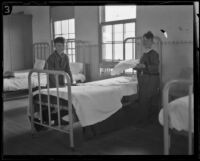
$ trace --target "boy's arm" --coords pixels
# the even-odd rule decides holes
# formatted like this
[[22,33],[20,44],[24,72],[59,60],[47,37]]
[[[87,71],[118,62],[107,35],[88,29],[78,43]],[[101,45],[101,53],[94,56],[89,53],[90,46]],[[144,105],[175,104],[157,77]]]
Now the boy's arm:
[[54,68],[54,58],[51,56],[49,56],[49,57],[45,63],[45,65],[44,69],[49,70],[54,70],[55,66]]
[[65,73],[66,71],[69,75],[71,79],[71,84],[73,84],[73,80],[71,70],[70,71],[69,59],[67,55],[66,54],[66,59],[67,63],[66,61],[66,66]]

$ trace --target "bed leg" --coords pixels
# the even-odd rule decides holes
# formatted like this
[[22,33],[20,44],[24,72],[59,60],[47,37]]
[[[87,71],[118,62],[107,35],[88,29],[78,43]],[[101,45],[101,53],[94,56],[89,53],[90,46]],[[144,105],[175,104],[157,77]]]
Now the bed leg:
[[73,152],[75,152],[75,148],[74,147],[70,147],[70,150]]
[[170,154],[171,142],[171,137],[169,133],[168,136],[169,134],[168,139],[169,137],[168,142],[169,148],[168,146],[168,151]]

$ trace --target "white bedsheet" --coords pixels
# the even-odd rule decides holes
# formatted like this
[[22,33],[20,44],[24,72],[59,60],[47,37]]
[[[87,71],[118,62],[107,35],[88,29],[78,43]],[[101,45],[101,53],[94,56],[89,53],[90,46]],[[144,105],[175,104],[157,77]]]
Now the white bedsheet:
[[76,74],[72,74],[73,80],[73,81],[77,81],[75,82],[79,81],[84,82],[86,79],[84,74],[80,73]]
[[[13,78],[8,78],[10,79],[4,78],[3,81],[3,90],[6,91],[12,91],[28,89],[28,75],[29,71],[27,71],[23,72],[15,73],[15,77]],[[38,85],[38,77],[36,73],[33,73],[32,76],[32,87],[37,87]],[[40,82],[41,86],[46,86],[46,82],[47,82],[46,78],[46,74],[42,73],[40,75],[40,79],[41,81]]]
[[97,81],[90,82],[81,84],[81,85],[88,86],[119,86],[121,89],[123,96],[127,96],[129,95],[136,94],[137,92],[137,87],[138,81],[137,83],[137,78],[124,76],[120,76],[120,77],[111,78]]
[[[15,77],[13,78],[8,78],[10,79],[4,78],[3,87],[4,85],[3,90],[6,91],[12,91],[28,89],[28,75],[31,69],[27,69],[25,70],[15,71],[14,74]],[[84,75],[80,73],[76,74],[72,74],[72,76],[74,81],[79,81],[84,82],[86,79]],[[36,73],[33,73],[32,76],[32,87],[34,87],[38,86],[38,78]],[[46,75],[43,73],[41,73],[41,82],[42,86],[46,86]]]
[[[188,131],[188,122],[189,124],[188,117],[188,112],[189,108],[188,103],[189,99],[188,101],[189,96],[185,96],[177,99],[169,103],[168,107],[169,111],[170,124],[170,128],[175,129],[178,131],[183,131],[181,130]],[[193,101],[194,103],[192,94],[192,133],[194,129],[194,113],[193,108],[194,110]],[[161,109],[159,115],[159,121],[162,126],[163,124],[163,109]]]
[[[134,79],[130,77],[126,77],[122,76],[120,77],[112,78],[103,80],[85,83],[81,83],[77,86],[73,86],[71,87],[72,91],[72,103],[74,106],[77,115],[79,119],[82,126],[88,126],[102,121],[109,117],[120,109],[122,106],[121,100],[123,96],[130,95],[137,93],[137,80]],[[60,88],[59,97],[67,100],[68,99],[67,88]],[[54,96],[57,96],[57,92],[56,88],[52,88],[50,94]],[[47,90],[43,89],[41,93],[46,94],[47,94]],[[38,91],[35,91],[34,95],[38,93]],[[28,113],[29,115],[29,111],[28,109]]]
[[[122,96],[123,97],[120,86],[72,86],[72,103],[74,106],[77,115],[82,126],[88,126],[100,122],[104,120],[113,114],[117,111],[122,107],[121,100]],[[67,100],[68,98],[67,88],[60,88],[59,90],[59,94],[60,98]],[[57,94],[57,89],[53,87],[50,91],[50,95],[56,96]],[[47,94],[47,89],[42,89],[41,92],[43,94]],[[39,92],[35,90],[34,95],[38,93]],[[29,115],[29,111],[28,109],[28,113]]]

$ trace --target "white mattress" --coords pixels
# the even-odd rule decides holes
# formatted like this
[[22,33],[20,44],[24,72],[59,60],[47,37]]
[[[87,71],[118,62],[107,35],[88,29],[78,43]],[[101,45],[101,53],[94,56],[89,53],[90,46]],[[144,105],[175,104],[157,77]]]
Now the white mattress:
[[[137,85],[137,81],[127,77],[117,77],[119,78],[114,78],[98,81],[80,84],[78,85],[80,86],[73,86],[71,87],[72,91],[72,103],[74,106],[77,115],[82,126],[88,126],[102,121],[109,117],[120,109],[122,106],[121,100],[124,95],[128,95],[136,93],[137,91],[135,87]],[[68,98],[67,88],[60,88],[59,90],[59,94],[60,98],[67,100]],[[56,97],[57,93],[57,92],[56,88],[52,88],[51,90],[50,88],[50,94]],[[41,93],[46,94],[47,94],[47,90],[46,89],[42,89]],[[35,90],[34,95],[38,93],[39,92]],[[28,110],[28,115],[30,115],[30,110]]]
[[[189,124],[188,118],[189,118],[188,114],[189,106],[188,104],[189,100],[189,96],[185,96],[177,99],[169,103],[168,106],[170,122],[170,128],[175,129],[178,131],[183,131],[181,130],[188,131],[188,122]],[[194,109],[193,103],[194,103],[193,99],[194,99],[192,94],[192,132],[194,128],[194,113],[193,109]],[[162,126],[163,124],[163,109],[161,109],[159,113],[159,121]]]

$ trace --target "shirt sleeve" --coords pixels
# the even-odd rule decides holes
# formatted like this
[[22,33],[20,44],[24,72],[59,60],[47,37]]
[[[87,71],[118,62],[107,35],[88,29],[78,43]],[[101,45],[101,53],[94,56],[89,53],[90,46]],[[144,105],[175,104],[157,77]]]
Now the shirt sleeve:
[[54,70],[55,66],[54,65],[54,58],[51,56],[49,56],[49,57],[45,63],[45,65],[44,69],[53,70]]
[[66,71],[69,75],[71,79],[71,83],[73,83],[73,79],[72,74],[70,69],[69,60],[68,56],[66,54],[66,62],[67,60],[66,64],[65,73]]
[[150,62],[151,63],[147,64],[147,71],[150,73],[159,73],[159,56],[157,52],[156,51],[152,51],[152,53],[150,53]]

